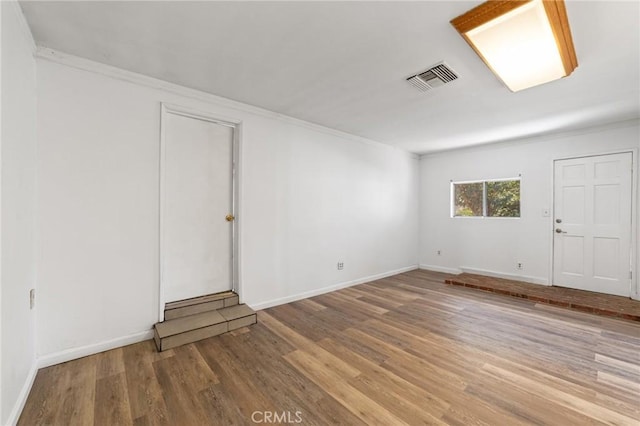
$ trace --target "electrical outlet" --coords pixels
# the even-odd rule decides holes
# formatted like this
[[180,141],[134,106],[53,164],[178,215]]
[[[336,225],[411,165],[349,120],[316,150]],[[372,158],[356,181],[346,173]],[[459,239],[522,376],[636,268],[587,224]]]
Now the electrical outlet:
[[517,268],[518,270],[522,270],[523,268],[523,264],[522,262],[518,262],[517,264]]
[[29,297],[30,309],[33,309],[35,305],[35,289],[30,289],[29,293]]
[[436,252],[439,257],[441,254],[441,250],[437,250],[437,252]]
[[339,270],[343,270],[344,268],[344,262],[338,262],[337,265],[337,269]]

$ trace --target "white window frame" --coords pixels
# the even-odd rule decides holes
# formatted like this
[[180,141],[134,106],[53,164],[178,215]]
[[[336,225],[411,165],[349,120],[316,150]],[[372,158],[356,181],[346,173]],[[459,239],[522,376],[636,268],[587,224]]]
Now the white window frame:
[[[516,177],[502,178],[488,179],[474,180],[458,181],[450,180],[450,217],[454,219],[521,219],[522,215],[522,178],[521,175]],[[486,194],[487,190],[487,183],[492,182],[502,182],[505,181],[520,181],[520,216],[515,217],[491,216],[487,216],[487,198]],[[455,213],[456,209],[455,198],[455,185],[468,184],[476,184],[479,183],[483,183],[482,208],[482,216],[456,216]]]

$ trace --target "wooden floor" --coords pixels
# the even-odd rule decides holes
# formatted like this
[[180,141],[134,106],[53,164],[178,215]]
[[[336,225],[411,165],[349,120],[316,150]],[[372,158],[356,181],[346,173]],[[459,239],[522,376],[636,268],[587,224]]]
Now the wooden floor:
[[611,424],[637,426],[640,419],[640,323],[599,316],[441,283],[445,275],[423,271],[411,272],[259,312],[258,325],[157,354],[151,340],[40,370],[18,424],[96,425],[240,425],[271,421],[316,425],[341,424],[419,425],[423,424],[494,425],[542,424],[557,425]]

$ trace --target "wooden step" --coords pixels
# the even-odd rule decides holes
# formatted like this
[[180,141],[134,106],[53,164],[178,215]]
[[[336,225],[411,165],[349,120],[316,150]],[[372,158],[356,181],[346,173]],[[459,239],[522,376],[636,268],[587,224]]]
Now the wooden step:
[[167,303],[165,306],[165,320],[169,320],[223,308],[233,306],[239,304],[239,297],[235,292],[229,291],[188,299]]
[[228,331],[230,331],[257,323],[257,315],[251,308],[244,304],[240,304],[229,307],[218,310],[218,311],[225,319],[228,323]]
[[158,350],[162,351],[193,342],[215,336],[243,327],[257,323],[257,317],[254,311],[246,305],[242,304],[237,304],[232,306],[204,312],[168,320],[161,323],[157,323],[154,328],[154,338]]

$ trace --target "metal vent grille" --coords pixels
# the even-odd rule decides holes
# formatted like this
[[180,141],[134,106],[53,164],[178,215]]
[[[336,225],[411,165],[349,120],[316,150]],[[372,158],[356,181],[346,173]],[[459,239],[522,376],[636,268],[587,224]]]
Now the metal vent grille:
[[458,77],[453,71],[443,64],[434,67],[430,70],[439,78],[446,83],[450,82],[458,78]]
[[426,91],[431,90],[432,87],[423,80],[416,75],[407,79],[407,81],[415,87],[422,91]]
[[422,72],[408,78],[407,81],[415,87],[422,91],[427,91],[445,84],[457,79],[458,75],[449,67],[443,62],[442,62]]

